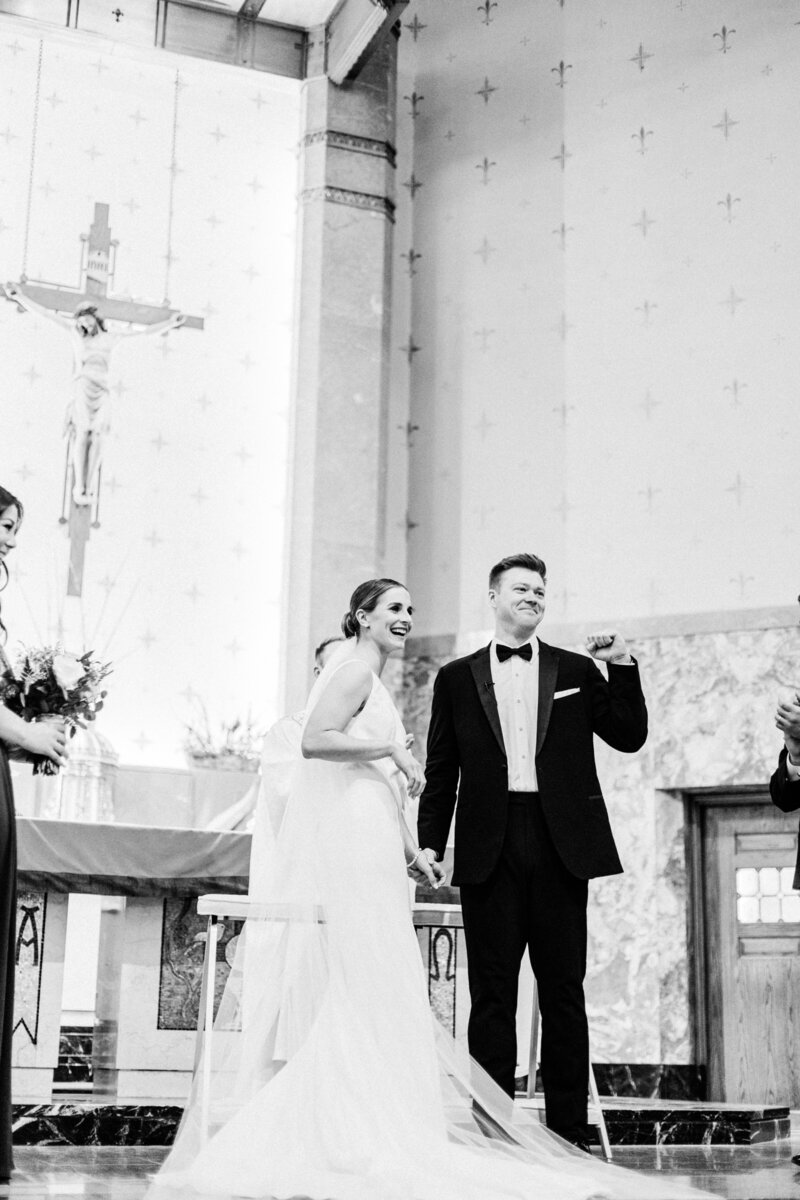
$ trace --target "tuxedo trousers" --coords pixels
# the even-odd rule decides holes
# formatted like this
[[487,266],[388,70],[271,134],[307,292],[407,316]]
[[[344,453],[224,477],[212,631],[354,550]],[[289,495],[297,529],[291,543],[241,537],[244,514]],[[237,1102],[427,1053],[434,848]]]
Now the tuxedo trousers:
[[519,971],[526,948],[537,980],[542,1029],[541,1068],[548,1128],[572,1141],[586,1141],[589,1047],[583,984],[586,967],[588,882],[572,875],[563,864],[553,844],[541,808],[538,793],[509,793],[508,818],[503,848],[493,872],[485,882],[460,886],[471,1001],[468,1035],[470,1053],[508,1095],[514,1096],[516,1067],[516,1013]]

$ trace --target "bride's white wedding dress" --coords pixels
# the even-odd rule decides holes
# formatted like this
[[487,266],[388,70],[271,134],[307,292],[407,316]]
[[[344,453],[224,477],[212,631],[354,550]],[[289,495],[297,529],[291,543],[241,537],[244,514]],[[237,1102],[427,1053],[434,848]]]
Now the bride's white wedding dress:
[[[423,966],[412,922],[407,874],[399,824],[403,792],[390,760],[370,763],[299,762],[285,816],[271,853],[265,879],[251,880],[251,894],[260,904],[241,937],[212,1040],[220,1053],[204,1092],[202,1065],[174,1147],[155,1182],[156,1193],[318,1200],[583,1200],[600,1197],[628,1200],[701,1196],[686,1185],[637,1176],[570,1148],[525,1114],[515,1113],[509,1100],[434,1019],[429,1006]],[[346,731],[354,738],[403,741],[403,725],[386,689],[374,675],[369,699]],[[309,713],[335,671],[348,668],[353,643],[338,651],[312,690]]]

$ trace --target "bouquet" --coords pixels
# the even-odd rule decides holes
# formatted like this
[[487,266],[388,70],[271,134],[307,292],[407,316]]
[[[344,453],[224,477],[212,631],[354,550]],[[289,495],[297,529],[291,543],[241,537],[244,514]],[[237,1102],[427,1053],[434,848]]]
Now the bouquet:
[[[100,663],[89,650],[80,656],[65,652],[59,644],[54,646],[22,651],[14,670],[6,670],[0,677],[0,702],[26,721],[54,718],[65,722],[72,737],[78,728],[86,728],[86,723],[95,720],[96,715],[103,707],[107,692],[99,687],[112,669],[110,663]],[[34,774],[58,774],[58,766],[45,756],[32,756]]]

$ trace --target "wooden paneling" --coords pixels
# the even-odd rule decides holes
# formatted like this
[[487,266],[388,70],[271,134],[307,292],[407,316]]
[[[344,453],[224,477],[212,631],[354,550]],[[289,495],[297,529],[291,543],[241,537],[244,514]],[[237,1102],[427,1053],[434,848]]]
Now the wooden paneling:
[[705,976],[708,1061],[710,1099],[796,1106],[800,1103],[800,924],[791,921],[739,921],[737,911],[736,871],[741,868],[794,867],[797,842],[797,815],[784,815],[767,802],[757,803],[749,802],[709,806],[704,810],[702,868],[704,880]]

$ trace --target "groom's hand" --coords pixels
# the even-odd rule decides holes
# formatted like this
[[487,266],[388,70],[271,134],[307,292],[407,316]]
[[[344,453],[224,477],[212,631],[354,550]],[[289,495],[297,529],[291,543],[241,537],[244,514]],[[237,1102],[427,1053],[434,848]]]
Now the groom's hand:
[[623,637],[615,631],[604,631],[591,634],[586,638],[586,646],[590,654],[596,659],[621,665],[628,665],[633,661],[629,653],[627,646]]
[[435,878],[435,886],[439,887],[439,884],[443,883],[446,877],[446,871],[442,863],[437,860],[436,852],[430,848],[426,848],[422,851]]

